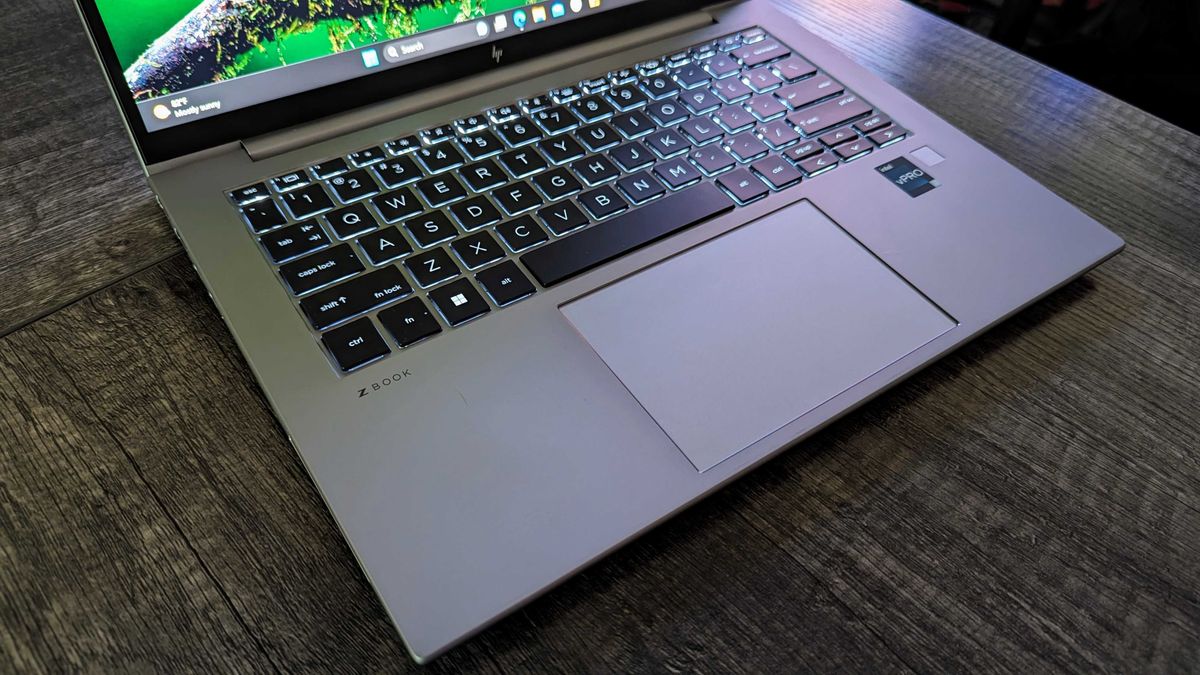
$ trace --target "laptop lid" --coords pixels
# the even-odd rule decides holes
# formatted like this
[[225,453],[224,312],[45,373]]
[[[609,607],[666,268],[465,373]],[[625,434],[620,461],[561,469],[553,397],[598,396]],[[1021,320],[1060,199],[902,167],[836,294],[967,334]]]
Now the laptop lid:
[[75,0],[143,162],[149,165],[215,146],[246,139],[545,54],[694,9],[705,3],[691,0]]

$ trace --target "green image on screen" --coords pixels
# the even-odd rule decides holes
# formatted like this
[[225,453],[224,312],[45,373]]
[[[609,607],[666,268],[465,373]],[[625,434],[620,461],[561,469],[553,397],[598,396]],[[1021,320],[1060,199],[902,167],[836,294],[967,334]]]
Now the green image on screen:
[[337,53],[438,28],[529,4],[534,0],[97,0],[97,7],[135,100],[145,100]]

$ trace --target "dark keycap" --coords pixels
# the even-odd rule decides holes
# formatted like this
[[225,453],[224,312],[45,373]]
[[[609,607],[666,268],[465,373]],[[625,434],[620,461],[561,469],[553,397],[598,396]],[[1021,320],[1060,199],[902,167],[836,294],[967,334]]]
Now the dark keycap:
[[584,149],[575,138],[569,135],[562,135],[544,140],[538,143],[539,147],[554,164],[563,164],[584,155]]
[[527,99],[523,99],[518,102],[519,107],[527,113],[535,113],[550,107],[552,103],[548,96],[534,96]]
[[764,142],[751,132],[745,132],[727,139],[727,145],[729,150],[738,161],[742,162],[746,162],[763,155],[767,153],[769,149]]
[[336,361],[343,372],[348,372],[389,354],[390,350],[368,317],[365,317],[324,334],[321,339]]
[[497,306],[505,306],[534,293],[536,288],[513,261],[504,261],[477,274],[476,278],[490,296]]
[[738,168],[733,171],[723,174],[717,178],[717,182],[732,194],[739,202],[746,203],[765,196],[769,191],[766,185],[745,168]]
[[617,181],[617,185],[633,204],[640,204],[662,195],[667,191],[659,181],[646,171],[640,171]]
[[766,39],[750,45],[743,46],[733,51],[731,55],[741,61],[744,66],[750,68],[789,55],[789,49],[780,43],[772,39]]
[[462,154],[450,143],[440,143],[436,146],[421,148],[416,155],[429,173],[439,173],[461,165],[464,161]]
[[378,224],[367,208],[365,204],[359,203],[326,214],[326,218],[336,235],[340,238],[345,239],[375,229]]
[[520,115],[520,109],[513,105],[505,105],[494,108],[487,111],[487,115],[494,123],[499,124],[509,121]]
[[808,176],[814,176],[824,172],[833,168],[837,165],[837,158],[831,153],[826,151],[814,156],[808,158],[799,162],[798,165]]
[[612,121],[612,126],[616,127],[619,132],[627,138],[633,139],[643,135],[649,133],[655,129],[655,124],[642,112],[636,110],[614,117]]
[[466,154],[473,162],[503,151],[505,147],[501,141],[489,130],[482,130],[471,135],[459,139],[460,144]]
[[242,205],[269,198],[270,194],[264,182],[255,184],[234,190],[229,193],[230,198],[235,204]]
[[677,82],[682,86],[689,89],[697,87],[707,82],[711,79],[709,74],[704,70],[702,66],[695,64],[685,65],[675,72],[674,76]]
[[552,286],[643,246],[733,208],[733,202],[712,184],[706,183],[676,194],[672,194],[648,204],[627,214],[599,224],[568,237],[552,242],[523,255],[520,260],[542,286]]
[[781,61],[774,63],[771,67],[779,76],[788,81],[792,81],[812,75],[817,71],[816,67],[804,59],[797,56],[791,56]]
[[885,146],[903,139],[907,136],[908,131],[899,125],[894,125],[888,128],[872,133],[869,137],[872,142],[881,147]]
[[821,153],[826,149],[820,143],[815,140],[808,140],[789,148],[784,152],[784,156],[793,161],[800,161],[817,154]]
[[718,144],[712,144],[691,153],[690,158],[704,172],[710,176],[732,168],[737,162]]
[[434,303],[448,323],[453,326],[459,325],[478,317],[490,311],[488,304],[467,279],[461,279],[429,292],[429,297]]
[[577,118],[570,113],[563,106],[555,106],[541,111],[535,114],[534,118],[541,127],[550,135],[555,135],[577,127],[579,123]]
[[798,127],[800,131],[810,136],[814,135],[832,127],[839,126],[860,116],[868,114],[872,111],[872,107],[856,95],[852,94],[791,113],[788,117],[788,121]]
[[844,90],[841,84],[825,75],[821,75],[786,86],[773,92],[773,95],[781,99],[792,109],[798,109],[826,98],[840,95]]
[[578,198],[579,203],[596,219],[601,219],[616,214],[628,207],[628,203],[609,186],[603,186],[582,194]]
[[380,322],[401,347],[407,347],[442,331],[441,326],[420,298],[413,298],[380,312],[377,316]]
[[[562,201],[538,210],[538,216],[555,235],[560,235],[585,225],[589,222],[587,217],[572,201]],[[507,242],[509,237],[505,236]]]
[[522,212],[542,205],[544,201],[526,181],[518,181],[493,191],[492,196],[509,215],[516,215]]
[[451,247],[466,266],[472,269],[481,267],[503,257],[504,253],[499,244],[488,231],[481,231],[466,236],[452,242]]
[[385,221],[391,223],[396,222],[420,213],[423,209],[415,195],[408,187],[397,190],[375,197],[371,201]]
[[678,128],[691,142],[697,145],[701,145],[711,141],[725,134],[722,128],[714,122],[706,117],[696,117],[682,123]]
[[561,167],[538,175],[532,179],[534,184],[551,200],[557,200],[581,190],[583,185],[566,169]]
[[608,94],[609,99],[613,102],[618,109],[622,111],[627,111],[644,105],[648,99],[645,93],[633,85],[625,85],[613,88]]
[[546,168],[548,162],[532,147],[512,150],[500,156],[499,161],[509,172],[513,177],[520,178],[533,174]]
[[520,251],[547,240],[548,237],[542,228],[530,216],[526,215],[497,225],[495,229],[509,248],[515,252]]
[[576,137],[592,152],[596,152],[618,144],[622,139],[610,126],[603,122],[599,122],[582,128],[575,132]]
[[511,121],[500,125],[497,129],[498,133],[510,146],[515,147],[536,141],[542,137],[541,131],[527,117],[519,116]]
[[677,83],[664,73],[662,73],[641,80],[641,88],[653,99],[662,99],[674,95],[679,92],[679,87]]
[[466,190],[458,179],[453,174],[428,178],[417,183],[418,189],[432,207],[438,207],[462,198],[466,196]]
[[384,161],[376,164],[373,168],[382,183],[389,189],[396,188],[414,181],[422,177],[421,171],[411,157],[402,156],[394,159]]
[[417,134],[425,144],[431,145],[450,140],[455,134],[455,130],[452,125],[447,124],[420,130]]
[[740,36],[736,35],[732,35],[721,39],[718,43],[717,47],[720,51],[725,52],[733,51],[742,44]]
[[284,192],[309,184],[311,180],[306,172],[302,170],[298,170],[272,178],[271,183],[277,192]]
[[751,165],[752,170],[768,182],[772,188],[778,190],[799,182],[802,174],[789,163],[779,156],[771,155],[756,162]]
[[590,94],[607,90],[610,86],[608,81],[602,77],[601,77],[580,81],[580,87],[585,94]]
[[876,114],[854,123],[854,128],[864,134],[868,135],[874,132],[892,125],[892,121],[888,116],[880,114]]
[[551,99],[557,103],[562,104],[576,99],[581,96],[581,91],[578,87],[572,86],[566,86],[554,89],[551,89],[548,93]]
[[651,104],[645,109],[648,116],[661,126],[670,126],[679,123],[688,118],[688,113],[678,99],[672,98],[668,98]]
[[614,107],[598,94],[592,94],[581,98],[569,104],[570,109],[585,123],[595,122],[610,116],[614,113]]
[[366,148],[350,154],[349,157],[350,161],[354,166],[361,167],[384,159],[387,155],[381,147],[377,147]]
[[616,178],[620,172],[610,160],[600,155],[592,155],[572,164],[571,167],[576,173],[581,178],[589,185],[593,186]]
[[820,136],[819,140],[826,145],[832,147],[858,139],[859,137],[852,129],[848,128],[837,129],[826,133]]
[[303,219],[332,208],[335,205],[318,182],[284,194],[283,199],[295,219]]
[[609,156],[627,172],[631,172],[649,165],[656,159],[640,142],[629,142],[615,148],[609,152]]
[[671,189],[675,190],[701,179],[701,175],[698,169],[684,158],[676,158],[662,163],[654,167],[654,173],[668,185]]
[[753,116],[741,107],[733,105],[725,105],[714,114],[714,118],[730,133],[737,133],[749,128],[755,124],[756,120]]
[[607,74],[607,78],[611,85],[614,87],[636,81],[636,72],[629,68],[622,68],[622,69],[611,71]]
[[501,214],[487,198],[481,195],[455,204],[449,207],[450,212],[466,230],[470,231],[497,222],[501,219]]
[[740,35],[744,44],[749,44],[765,38],[766,34],[763,29],[755,27],[741,32]]
[[745,105],[757,119],[764,122],[784,115],[788,110],[787,106],[774,96],[770,94],[758,94],[750,99]]
[[720,106],[722,102],[713,92],[706,88],[703,88],[683,93],[680,98],[684,105],[694,114],[703,114],[714,110]]
[[322,330],[357,315],[411,294],[413,290],[397,267],[388,266],[329,288],[307,297],[300,302],[300,308],[315,328]]
[[644,141],[645,145],[661,158],[666,159],[687,152],[690,148],[690,144],[684,136],[672,129],[667,129],[650,134]]
[[362,271],[364,267],[348,244],[342,244],[310,255],[282,266],[279,271],[295,295],[301,295],[322,286],[335,282]]
[[638,73],[644,76],[648,76],[662,71],[666,68],[661,59],[651,59],[641,63],[636,66]]
[[460,270],[444,249],[436,248],[410,256],[404,263],[417,282],[423,287],[429,287],[460,274]]
[[785,147],[795,142],[800,139],[800,135],[790,124],[783,120],[776,120],[759,128],[757,132],[764,141],[773,148],[777,149]]
[[738,63],[727,55],[723,54],[719,54],[707,60],[705,64],[705,69],[712,75],[717,78],[724,78],[740,71],[741,67]]
[[719,81],[713,85],[712,89],[717,96],[726,103],[734,103],[747,99],[754,93],[752,89],[738,78],[727,78],[727,79]]
[[409,231],[416,243],[423,248],[427,248],[441,242],[457,237],[459,232],[444,213],[440,211],[432,211],[417,218],[411,219],[405,222],[405,226]]
[[384,145],[391,153],[398,155],[408,153],[416,150],[422,146],[416,135],[411,135],[388,142]]
[[281,263],[311,252],[328,245],[329,241],[315,220],[309,220],[286,227],[278,229],[262,237],[261,242],[274,262]]
[[872,151],[874,147],[868,139],[860,138],[851,142],[841,144],[834,149],[835,154],[847,161],[855,159]]
[[760,93],[772,90],[782,85],[783,80],[770,69],[766,67],[762,67],[749,71],[744,77],[747,84],[755,91]]
[[462,168],[459,172],[470,188],[478,193],[503,184],[508,178],[495,162],[489,159]]
[[262,232],[286,223],[286,219],[274,201],[260,201],[243,207],[242,212],[247,222],[255,232]]
[[458,119],[454,123],[455,129],[461,134],[470,134],[480,130],[487,126],[488,121],[485,115],[479,114]]
[[378,266],[413,252],[411,246],[396,227],[390,226],[361,237],[358,241],[359,245],[371,263]]
[[348,203],[379,193],[379,186],[370,175],[366,169],[360,169],[336,176],[328,182],[340,201]]

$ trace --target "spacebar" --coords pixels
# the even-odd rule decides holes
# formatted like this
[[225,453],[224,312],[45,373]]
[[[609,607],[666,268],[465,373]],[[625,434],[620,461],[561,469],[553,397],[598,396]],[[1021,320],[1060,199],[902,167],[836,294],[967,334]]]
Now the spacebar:
[[542,286],[549,287],[618,257],[626,253],[733,208],[733,201],[712,183],[703,183],[650,203],[629,213],[601,223],[570,236],[550,243],[521,256],[521,260]]

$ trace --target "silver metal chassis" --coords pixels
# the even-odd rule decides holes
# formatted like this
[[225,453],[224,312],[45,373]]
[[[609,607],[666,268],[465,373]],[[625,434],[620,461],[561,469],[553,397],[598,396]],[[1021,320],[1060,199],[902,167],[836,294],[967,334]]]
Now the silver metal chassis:
[[[1120,250],[1122,240],[958,131],[759,0],[712,9],[718,23],[491,90],[463,90],[458,101],[253,162],[240,147],[152,169],[151,183],[249,364],[415,659],[427,660],[965,342]],[[911,138],[769,198],[700,225],[350,375],[339,376],[224,194],[228,189],[731,32],[754,25],[763,26],[914,132]],[[810,200],[952,316],[960,325],[706,472],[698,473],[562,316],[558,307],[570,300],[802,197]],[[873,167],[927,144],[948,159],[932,171],[943,186],[915,200],[887,183]],[[721,363],[705,363],[714,387],[721,386]]]

